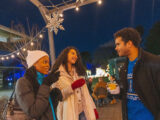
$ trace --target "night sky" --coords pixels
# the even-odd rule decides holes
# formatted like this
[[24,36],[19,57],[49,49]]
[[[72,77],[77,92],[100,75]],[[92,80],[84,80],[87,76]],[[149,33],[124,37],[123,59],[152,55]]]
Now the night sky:
[[[135,27],[138,25],[142,25],[144,28],[144,40],[146,35],[147,35],[150,29],[155,22],[160,20],[160,0],[103,0],[103,4],[99,6],[95,3],[81,7],[79,12],[76,12],[74,9],[64,12],[64,21],[63,25],[66,31],[59,31],[58,34],[54,37],[55,41],[56,56],[63,49],[67,46],[74,46],[78,48],[80,52],[84,51],[88,51],[92,53],[100,46],[108,42],[113,41],[113,33],[120,29],[124,27],[128,27],[130,26]],[[21,23],[27,28],[27,22],[26,18],[28,18],[30,26],[34,24],[38,24],[40,28],[43,28],[45,25],[44,21],[37,7],[32,4],[29,0],[0,0],[0,24],[5,26],[10,27],[12,21],[16,23]],[[41,0],[42,3],[49,0]],[[46,44],[48,43],[46,40]]]

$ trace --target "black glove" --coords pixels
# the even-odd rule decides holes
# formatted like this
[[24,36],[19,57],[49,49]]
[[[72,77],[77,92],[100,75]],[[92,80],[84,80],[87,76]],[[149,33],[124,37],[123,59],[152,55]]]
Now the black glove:
[[53,95],[53,98],[59,101],[62,101],[63,97],[61,92],[60,89],[56,88],[53,88],[50,93],[51,95],[52,97]]
[[52,91],[50,93],[50,94],[54,108],[56,109],[59,102],[60,101],[64,100],[63,99],[63,97],[61,91],[57,88],[56,88],[52,89]]
[[60,74],[59,70],[58,72],[52,71],[52,72],[48,74],[48,76],[44,78],[43,84],[50,86],[54,83],[59,79]]

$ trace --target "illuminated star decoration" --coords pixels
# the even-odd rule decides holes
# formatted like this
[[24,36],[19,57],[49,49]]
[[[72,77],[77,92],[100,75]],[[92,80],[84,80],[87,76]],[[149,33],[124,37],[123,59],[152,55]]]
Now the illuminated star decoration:
[[65,30],[63,26],[60,24],[63,23],[64,19],[61,17],[60,16],[58,13],[53,13],[51,16],[47,15],[46,16],[47,20],[49,21],[47,25],[45,26],[50,29],[51,33],[53,30],[56,35],[58,33],[58,29],[63,30]]

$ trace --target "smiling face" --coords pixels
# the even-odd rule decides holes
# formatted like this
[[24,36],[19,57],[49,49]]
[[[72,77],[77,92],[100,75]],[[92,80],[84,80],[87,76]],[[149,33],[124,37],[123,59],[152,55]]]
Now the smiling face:
[[34,66],[38,72],[42,73],[43,74],[48,74],[50,67],[49,61],[49,57],[47,56],[45,56],[43,57],[37,61],[34,65]]
[[130,46],[130,42],[132,41],[128,41],[126,44],[123,40],[122,37],[118,37],[115,39],[115,43],[116,47],[115,49],[120,57],[123,56],[128,56],[129,54]]
[[78,56],[77,58],[77,54],[76,50],[72,49],[70,49],[68,53],[67,62],[72,65],[76,63]]

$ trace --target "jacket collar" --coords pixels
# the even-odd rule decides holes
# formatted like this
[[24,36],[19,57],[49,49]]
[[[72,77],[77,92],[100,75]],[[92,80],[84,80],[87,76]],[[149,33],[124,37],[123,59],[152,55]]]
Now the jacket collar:
[[[138,60],[137,61],[143,60],[144,56],[144,50],[142,48],[138,48]],[[126,62],[128,63],[129,60],[126,56]]]
[[[64,76],[70,79],[72,79],[72,76],[69,74],[68,73],[63,65],[60,65],[59,69],[61,77],[62,76]],[[74,72],[75,74],[75,68],[73,68]]]
[[[138,48],[138,58],[137,62],[144,60],[144,50],[142,48]],[[124,65],[125,70],[126,69],[128,65],[129,60],[126,56],[125,64]]]
[[138,60],[142,60],[143,58],[144,53],[143,55],[144,51],[142,48],[138,48]]

